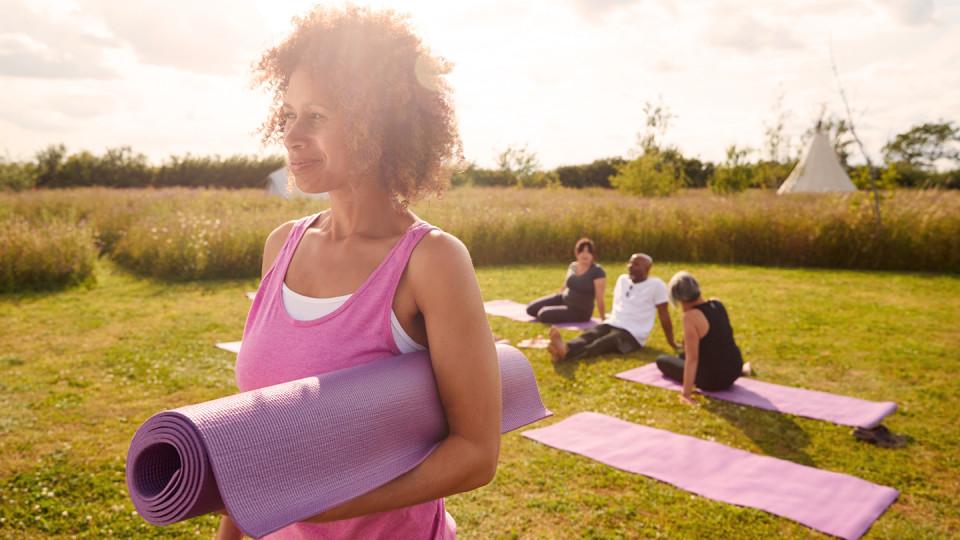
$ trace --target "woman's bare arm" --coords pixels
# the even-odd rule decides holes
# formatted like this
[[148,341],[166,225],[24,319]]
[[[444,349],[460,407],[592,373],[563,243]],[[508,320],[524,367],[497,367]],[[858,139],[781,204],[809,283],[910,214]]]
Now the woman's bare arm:
[[416,248],[407,269],[417,305],[425,320],[430,354],[440,399],[446,415],[449,431],[447,436],[425,461],[409,472],[374,490],[309,519],[313,522],[327,522],[395,509],[474,489],[490,482],[495,474],[500,442],[501,392],[496,352],[483,307],[480,291],[468,252],[460,241],[446,233],[432,232]]
[[705,334],[698,318],[704,319],[702,322],[706,322],[703,314],[698,310],[692,310],[684,313],[683,319],[684,333],[684,348],[685,356],[684,361],[683,384],[683,396],[688,399],[691,398],[695,387],[695,382],[699,359],[699,346],[700,338]]
[[604,300],[606,282],[605,278],[598,278],[594,280],[595,295],[597,308],[601,320],[605,319],[605,298]]

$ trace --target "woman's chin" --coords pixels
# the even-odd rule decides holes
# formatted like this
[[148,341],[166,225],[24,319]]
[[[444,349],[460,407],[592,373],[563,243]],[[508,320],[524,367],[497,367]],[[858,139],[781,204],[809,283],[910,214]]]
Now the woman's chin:
[[308,194],[316,194],[325,193],[337,189],[336,183],[324,178],[295,176],[294,177],[294,185],[302,192]]

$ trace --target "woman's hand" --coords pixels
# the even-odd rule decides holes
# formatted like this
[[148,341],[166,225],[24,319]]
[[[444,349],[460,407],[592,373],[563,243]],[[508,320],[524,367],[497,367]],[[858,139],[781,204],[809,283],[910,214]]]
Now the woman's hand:
[[688,394],[686,391],[680,393],[680,401],[686,405],[697,405],[698,403],[693,394],[691,393]]
[[243,533],[236,525],[229,516],[225,510],[221,510],[222,517],[217,532],[215,536],[215,540],[239,540],[243,538]]

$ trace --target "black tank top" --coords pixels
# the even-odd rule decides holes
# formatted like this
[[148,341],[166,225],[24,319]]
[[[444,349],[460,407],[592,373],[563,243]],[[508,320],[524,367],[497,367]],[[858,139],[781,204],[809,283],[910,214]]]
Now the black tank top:
[[735,341],[728,315],[723,305],[718,300],[711,300],[694,307],[703,313],[709,324],[708,333],[699,340],[699,360],[696,381],[696,386],[706,389],[719,389],[728,387],[740,376],[743,366],[741,353]]

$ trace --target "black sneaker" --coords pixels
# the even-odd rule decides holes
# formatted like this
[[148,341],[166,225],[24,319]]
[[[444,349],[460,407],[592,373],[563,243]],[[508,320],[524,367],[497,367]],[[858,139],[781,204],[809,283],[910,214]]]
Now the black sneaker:
[[899,448],[905,446],[906,442],[906,438],[902,436],[892,433],[889,429],[882,425],[872,428],[865,428],[859,427],[854,430],[853,435],[856,439],[876,445],[882,448]]

